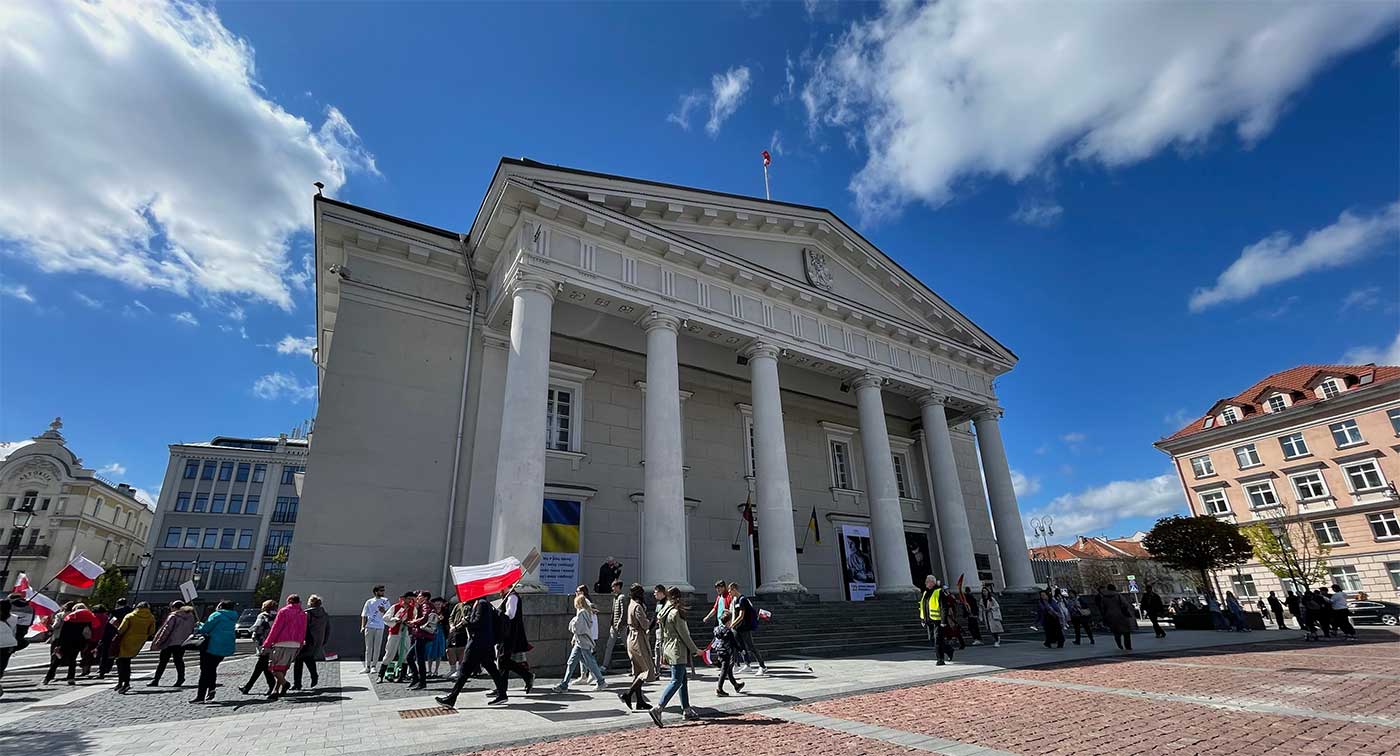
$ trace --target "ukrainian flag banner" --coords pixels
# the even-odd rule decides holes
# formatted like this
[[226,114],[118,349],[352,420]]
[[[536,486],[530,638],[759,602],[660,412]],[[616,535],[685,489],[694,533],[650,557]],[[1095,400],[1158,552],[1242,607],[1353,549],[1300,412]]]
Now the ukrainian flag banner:
[[579,582],[579,561],[581,514],[581,502],[568,500],[546,499],[543,503],[543,511],[541,537],[541,559],[538,577],[551,593],[573,593]]

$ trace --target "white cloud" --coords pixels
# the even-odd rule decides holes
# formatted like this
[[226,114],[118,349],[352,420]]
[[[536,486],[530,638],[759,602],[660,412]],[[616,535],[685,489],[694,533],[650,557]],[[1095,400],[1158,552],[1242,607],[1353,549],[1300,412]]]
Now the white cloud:
[[1383,36],[1400,16],[1400,4],[1359,2],[1257,3],[1028,3],[1005,0],[946,0],[936,3],[891,2],[870,17],[853,23],[813,59],[810,77],[800,92],[811,129],[838,128],[865,144],[866,163],[850,182],[859,209],[868,217],[892,213],[914,199],[936,206],[949,200],[961,180],[985,175],[1019,181],[1061,156],[1111,167],[1142,161],[1170,147],[1200,147],[1220,128],[1230,126],[1247,146],[1267,135],[1291,97],[1330,62]]
[[159,496],[159,487],[154,494],[148,490],[140,487],[135,487],[135,498],[152,510],[156,508]]
[[0,460],[4,460],[11,454],[23,447],[34,442],[27,439],[26,440],[7,442],[0,442]]
[[285,335],[276,345],[276,349],[279,354],[298,354],[311,355],[313,350],[317,345],[315,336],[295,337],[291,335]]
[[102,309],[104,305],[102,301],[86,295],[81,292],[74,291],[73,295],[75,299],[85,306],[91,309]]
[[1019,470],[1011,469],[1011,478],[1014,492],[1018,499],[1037,493],[1041,488],[1041,484],[1038,477],[1027,476]]
[[745,66],[736,66],[721,74],[715,74],[712,78],[712,94],[710,104],[710,115],[706,125],[706,130],[712,137],[717,136],[723,123],[738,109],[749,89],[751,77],[749,69]]
[[1069,542],[1077,535],[1089,535],[1105,529],[1117,522],[1126,518],[1161,516],[1186,511],[1186,506],[1178,477],[1172,473],[1146,479],[1114,481],[1076,493],[1061,495],[1039,510],[1026,513],[1025,519],[1046,514],[1053,515],[1057,537]]
[[1352,309],[1363,310],[1373,309],[1381,305],[1381,288],[1377,286],[1370,286],[1354,290],[1345,296],[1340,307],[1341,311],[1345,312]]
[[295,402],[314,399],[316,395],[316,386],[312,384],[303,384],[293,375],[280,372],[274,372],[262,376],[256,380],[252,388],[254,395],[260,398],[270,400],[286,399]]
[[127,469],[124,465],[117,462],[113,462],[98,469],[98,473],[115,477],[120,477],[126,475]]
[[1357,347],[1347,351],[1339,361],[1343,364],[1365,364],[1372,363],[1395,366],[1400,364],[1400,332],[1390,344],[1378,347],[1372,346]]
[[777,105],[793,98],[796,93],[796,68],[795,63],[790,54],[785,52],[784,81],[784,87],[778,94],[773,97],[773,104]]
[[1013,221],[1026,225],[1041,227],[1048,227],[1054,225],[1063,214],[1063,207],[1052,200],[1032,200],[1022,203],[1014,213],[1010,216]]
[[133,300],[131,304],[123,306],[122,313],[125,317],[134,318],[143,315],[148,315],[153,312],[150,308],[139,300]]
[[770,149],[773,155],[781,156],[785,155],[785,149],[780,130],[775,130],[770,139]]
[[0,283],[0,296],[7,296],[32,304],[36,303],[36,298],[31,294],[26,285],[20,284],[10,284]]
[[199,326],[199,321],[189,310],[177,313],[171,314],[172,319],[180,323],[191,326]]
[[241,338],[246,340],[248,337],[246,327],[240,325],[236,327],[228,324],[220,324],[218,327],[221,332],[228,333],[232,333],[237,332]]
[[1280,231],[1244,248],[1240,257],[1222,272],[1213,286],[1198,288],[1188,301],[1191,312],[1199,312],[1218,304],[1247,299],[1266,287],[1290,280],[1314,271],[1338,267],[1354,262],[1377,250],[1388,246],[1394,248],[1400,228],[1400,201],[1373,215],[1361,216],[1345,210],[1334,224],[1310,232],[1297,243],[1289,233]]
[[1189,414],[1185,408],[1179,408],[1163,416],[1163,423],[1168,426],[1174,429],[1180,428],[1196,417]]
[[684,130],[689,130],[691,111],[705,102],[705,96],[698,91],[682,95],[679,99],[676,111],[668,114],[666,120],[676,124]]
[[89,271],[139,287],[166,289],[185,296],[198,293],[251,295],[290,310],[293,302],[287,285],[289,236],[310,229],[312,181],[321,180],[333,194],[353,171],[377,173],[373,160],[341,112],[329,107],[319,128],[272,102],[255,77],[253,46],[225,29],[212,6],[177,0],[103,4],[68,0],[15,0],[0,5],[0,54],[5,58],[5,107],[0,108],[0,165],[0,234],[45,272]]

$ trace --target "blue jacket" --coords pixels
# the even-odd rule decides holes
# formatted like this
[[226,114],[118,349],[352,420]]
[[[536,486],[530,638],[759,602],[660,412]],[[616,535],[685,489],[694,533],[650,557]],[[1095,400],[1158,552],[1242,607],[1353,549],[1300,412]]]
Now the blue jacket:
[[225,657],[233,655],[235,648],[235,624],[239,615],[237,611],[230,609],[225,609],[212,612],[207,619],[196,627],[195,632],[208,636],[208,641],[204,649],[208,654]]

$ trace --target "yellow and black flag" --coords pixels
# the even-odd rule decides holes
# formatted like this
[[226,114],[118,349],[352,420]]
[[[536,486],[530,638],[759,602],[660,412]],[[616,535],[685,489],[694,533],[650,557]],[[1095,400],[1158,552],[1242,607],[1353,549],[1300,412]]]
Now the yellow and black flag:
[[816,543],[821,543],[821,538],[817,515],[817,507],[814,505],[809,519],[808,528],[811,531],[815,538]]

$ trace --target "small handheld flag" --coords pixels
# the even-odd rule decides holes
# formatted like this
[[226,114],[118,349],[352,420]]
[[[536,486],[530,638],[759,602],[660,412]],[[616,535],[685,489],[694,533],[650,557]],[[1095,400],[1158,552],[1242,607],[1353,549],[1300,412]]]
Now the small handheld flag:
[[97,578],[105,572],[103,568],[80,554],[59,572],[55,578],[78,589],[91,588],[95,583]]

